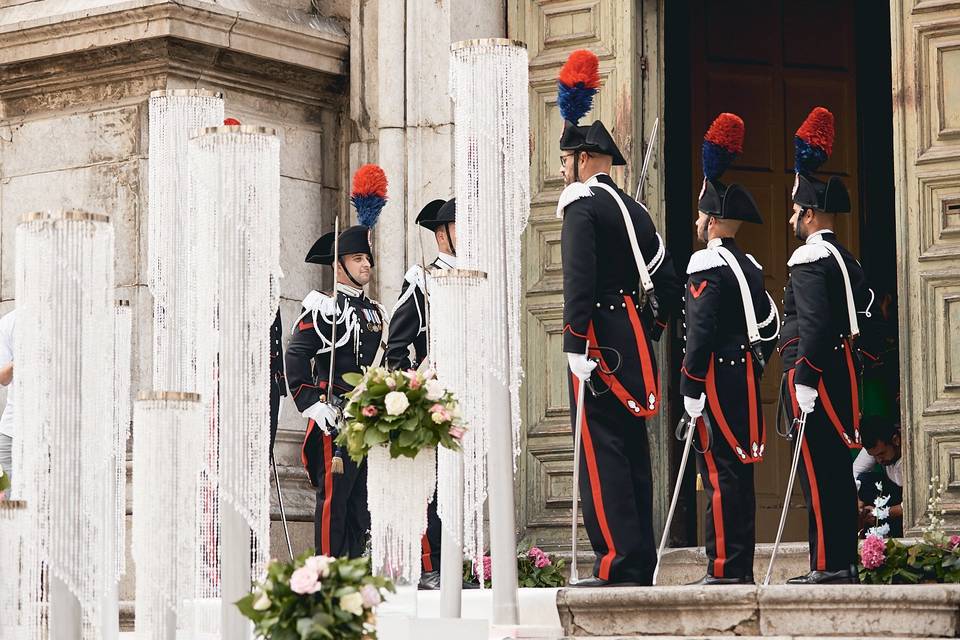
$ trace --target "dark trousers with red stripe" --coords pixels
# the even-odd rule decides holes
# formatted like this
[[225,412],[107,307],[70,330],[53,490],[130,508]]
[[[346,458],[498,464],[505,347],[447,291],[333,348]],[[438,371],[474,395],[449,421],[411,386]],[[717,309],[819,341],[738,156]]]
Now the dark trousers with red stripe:
[[[707,574],[719,578],[737,578],[752,577],[755,546],[755,518],[756,506],[753,464],[743,464],[722,435],[715,433],[713,445],[706,453],[697,455],[697,467],[702,480],[707,499],[705,526],[706,538],[706,552],[708,559]],[[706,434],[703,420],[698,420],[698,431],[701,448],[705,446]]]
[[[850,448],[846,445],[829,419],[819,398],[812,413],[808,415],[805,428],[798,473],[808,512],[808,532],[811,570],[834,571],[847,569],[858,562],[858,515],[857,492],[852,470],[853,458]],[[789,394],[783,401],[791,420],[796,409]]]
[[433,499],[428,506],[427,513],[427,528],[426,532],[422,537],[421,545],[422,549],[422,568],[424,572],[437,571],[440,569],[441,535],[441,521],[437,512],[437,495],[435,490]]
[[329,467],[334,445],[331,436],[324,435],[322,444],[325,455],[312,457],[310,461],[318,467],[311,470],[311,476],[320,479],[316,493],[315,546],[319,553],[327,556],[358,558],[365,553],[367,536],[370,526],[370,517],[367,505],[367,466],[365,461],[358,465],[344,453],[343,458],[344,474],[333,474]]
[[[652,480],[649,445],[645,420],[629,413],[610,390],[595,398],[588,389],[585,394],[585,406],[581,440],[579,489],[584,522],[595,556],[594,574],[599,578],[613,582],[632,582],[650,585],[656,562],[656,554],[652,521]],[[578,383],[571,373],[569,386],[571,397],[571,424],[576,429],[576,404]]]

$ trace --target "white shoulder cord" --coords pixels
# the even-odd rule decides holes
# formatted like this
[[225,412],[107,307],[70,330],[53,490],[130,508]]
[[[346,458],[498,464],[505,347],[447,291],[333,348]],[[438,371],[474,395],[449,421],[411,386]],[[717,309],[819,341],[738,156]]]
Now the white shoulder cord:
[[653,293],[654,286],[645,262],[639,247],[632,219],[624,203],[617,192],[608,185],[600,182],[597,182],[588,186],[605,189],[613,198],[618,205],[622,214],[631,247],[639,274],[641,283],[644,291],[649,298]]
[[824,247],[829,250],[838,263],[843,279],[844,283],[851,337],[856,338],[860,333],[853,293],[848,271],[842,256],[834,245],[818,237],[813,239],[811,243]]

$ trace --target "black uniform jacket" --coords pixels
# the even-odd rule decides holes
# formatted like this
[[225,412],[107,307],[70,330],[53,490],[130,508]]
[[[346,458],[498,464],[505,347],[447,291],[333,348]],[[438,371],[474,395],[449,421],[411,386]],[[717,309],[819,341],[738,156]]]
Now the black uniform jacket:
[[[403,282],[400,296],[391,314],[390,329],[384,356],[385,365],[392,369],[400,369],[404,370],[418,367],[426,357],[428,347],[427,342],[426,279],[423,267],[415,265],[408,270]],[[439,256],[433,263],[427,267],[427,271],[450,268]],[[412,344],[414,352],[412,358],[409,348]]]
[[868,339],[868,325],[874,294],[868,287],[863,270],[852,254],[840,244],[832,231],[813,236],[794,252],[788,263],[790,273],[784,293],[784,322],[778,347],[792,394],[796,383],[818,389],[820,402],[828,418],[846,444],[852,448],[859,448],[859,399],[860,355],[858,346],[852,341],[844,283],[839,265],[831,252],[815,243],[819,239],[830,243],[839,250],[848,271],[862,335]]
[[750,291],[761,339],[761,350],[765,361],[772,355],[779,328],[778,310],[764,287],[762,268],[752,257],[744,253],[731,238],[711,241],[706,249],[694,253],[687,268],[688,280],[685,292],[685,349],[680,387],[683,395],[695,398],[706,392],[708,409],[713,423],[743,463],[759,462],[764,452],[766,431],[760,394],[761,369],[750,348],[741,291],[734,273],[714,246],[720,244],[731,252],[742,269]]
[[[298,410],[302,412],[317,402],[325,401],[328,388],[332,327],[336,321],[336,338],[333,391],[339,397],[353,388],[343,380],[342,374],[361,371],[361,367],[374,365],[381,342],[386,316],[382,306],[359,291],[339,286],[335,305],[331,295],[313,291],[304,299],[302,312],[292,330],[292,336],[285,355],[287,381]],[[310,473],[318,467],[310,462],[314,455],[323,456],[315,423],[310,419],[302,450],[302,461]],[[316,485],[318,479],[311,476],[311,481]]]
[[[659,338],[669,319],[679,307],[681,286],[671,258],[646,209],[617,187],[607,174],[600,174],[583,183],[573,183],[564,190],[557,210],[564,212],[561,243],[564,287],[563,350],[569,353],[584,353],[586,340],[590,345],[590,356],[600,361],[594,373],[615,395],[629,412],[638,417],[656,414],[659,403],[659,387],[658,372],[651,341]],[[649,304],[640,309],[642,288],[621,211],[613,197],[595,184],[602,182],[614,188],[625,203],[633,223],[641,253],[651,276],[659,304],[659,317],[654,318]]]

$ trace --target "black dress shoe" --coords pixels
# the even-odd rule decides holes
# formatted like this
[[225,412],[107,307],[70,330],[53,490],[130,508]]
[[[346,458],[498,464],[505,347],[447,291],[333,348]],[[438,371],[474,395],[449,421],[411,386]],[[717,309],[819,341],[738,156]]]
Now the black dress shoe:
[[571,584],[568,586],[580,588],[617,587],[639,586],[639,583],[633,582],[618,582],[601,579],[597,577],[590,577]]
[[462,583],[462,589],[467,590],[480,589],[480,585],[478,583],[471,580],[464,580]]
[[753,576],[739,577],[726,577],[720,578],[712,576],[708,574],[699,580],[688,584],[690,586],[700,585],[705,586],[732,585],[753,585],[755,584]]
[[792,578],[787,580],[787,584],[802,585],[827,584],[858,584],[859,582],[857,574],[850,570],[841,570],[837,571],[812,571],[805,575]]
[[420,578],[418,588],[420,590],[440,590],[440,570],[423,572]]

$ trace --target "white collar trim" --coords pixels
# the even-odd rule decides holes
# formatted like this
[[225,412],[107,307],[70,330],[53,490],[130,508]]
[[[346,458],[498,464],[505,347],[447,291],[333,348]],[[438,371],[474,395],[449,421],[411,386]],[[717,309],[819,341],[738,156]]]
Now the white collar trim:
[[353,297],[361,297],[363,293],[363,290],[341,283],[336,283],[336,291],[341,292],[348,296]]
[[445,268],[449,268],[454,269],[457,265],[457,257],[443,252],[438,252],[437,260],[441,263],[441,266],[445,266]]
[[807,244],[813,244],[818,241],[820,237],[826,234],[834,234],[834,230],[824,229],[809,235],[805,242]]

